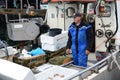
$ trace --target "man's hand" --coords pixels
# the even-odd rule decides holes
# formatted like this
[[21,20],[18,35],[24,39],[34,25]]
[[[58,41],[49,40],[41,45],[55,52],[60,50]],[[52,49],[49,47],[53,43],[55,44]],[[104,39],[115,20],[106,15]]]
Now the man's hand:
[[66,49],[66,54],[70,54],[71,50],[70,49]]
[[86,50],[86,54],[89,55],[90,53],[90,51],[88,50]]

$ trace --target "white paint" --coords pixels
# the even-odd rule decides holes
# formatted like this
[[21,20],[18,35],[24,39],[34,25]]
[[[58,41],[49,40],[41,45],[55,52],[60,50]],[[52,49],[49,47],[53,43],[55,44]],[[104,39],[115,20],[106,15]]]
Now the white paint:
[[[96,35],[95,40],[96,42],[95,43],[96,43],[96,51],[106,51],[105,42],[106,42],[107,38],[105,37],[105,31],[104,28],[101,27],[102,24],[102,22],[101,22],[101,18],[97,17],[95,18],[95,28],[97,31],[99,29],[103,30],[104,34],[103,37],[99,38]],[[107,27],[105,28],[107,31],[108,29],[110,30],[113,31],[113,34],[115,32],[115,29],[116,29],[116,19],[115,19],[116,17],[115,17],[115,8],[114,8],[114,3],[111,3],[109,6],[111,6],[111,16],[110,17],[102,17],[103,23],[106,25],[108,24],[110,24],[110,27]],[[110,23],[111,23],[111,24]]]
[[118,31],[116,35],[117,38],[116,43],[118,45],[120,45],[120,1],[117,1],[117,12],[118,24]]
[[[70,7],[74,8],[75,10],[76,11],[77,11],[76,7],[77,9],[77,5],[76,4],[72,4],[62,3],[61,4],[55,3],[48,3],[47,16],[47,24],[52,28],[60,28],[64,30],[68,30],[68,29],[70,25],[73,21],[73,20],[72,16],[71,18],[66,15],[66,9]],[[71,12],[68,14],[73,14]]]
[[63,6],[63,4],[54,3],[50,3],[48,4],[47,15],[47,23],[50,27],[51,28],[60,28],[64,30],[64,15],[62,19],[61,15],[65,14],[62,12],[62,9],[64,9]]

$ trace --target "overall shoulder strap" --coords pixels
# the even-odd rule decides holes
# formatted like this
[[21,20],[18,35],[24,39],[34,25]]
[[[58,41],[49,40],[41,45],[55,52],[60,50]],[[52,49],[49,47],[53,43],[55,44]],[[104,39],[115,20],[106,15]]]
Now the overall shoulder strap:
[[92,27],[93,26],[89,24],[86,28],[88,29]]

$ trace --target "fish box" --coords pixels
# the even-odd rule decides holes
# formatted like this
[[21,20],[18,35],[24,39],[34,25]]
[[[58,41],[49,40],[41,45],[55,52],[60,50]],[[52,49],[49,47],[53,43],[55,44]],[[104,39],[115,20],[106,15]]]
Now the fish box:
[[13,59],[13,63],[14,62],[27,67],[32,68],[36,67],[46,62],[46,55],[45,54],[41,54],[41,55],[29,57],[23,58],[19,58],[19,56],[18,55],[14,55]]
[[38,74],[35,75],[36,79],[39,80],[65,80],[69,77],[76,74],[77,73],[79,72],[76,70],[63,67],[57,66],[53,66],[55,67],[52,67],[43,71]]
[[53,37],[48,35],[47,33],[40,36],[41,43],[52,44],[56,44],[60,42],[64,42],[62,41],[66,42],[68,39],[68,32],[66,31],[62,31],[62,33],[57,35]]

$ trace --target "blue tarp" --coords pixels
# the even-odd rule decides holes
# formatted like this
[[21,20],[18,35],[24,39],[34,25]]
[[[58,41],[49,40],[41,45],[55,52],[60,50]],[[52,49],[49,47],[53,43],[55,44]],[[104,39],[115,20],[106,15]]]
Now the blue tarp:
[[37,48],[29,52],[30,55],[35,56],[43,54],[45,54],[45,53],[41,48]]

